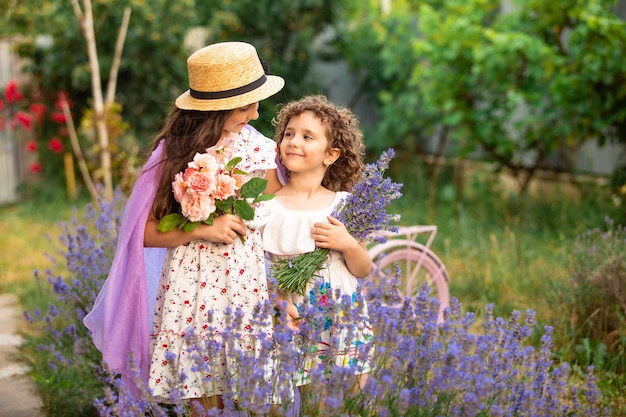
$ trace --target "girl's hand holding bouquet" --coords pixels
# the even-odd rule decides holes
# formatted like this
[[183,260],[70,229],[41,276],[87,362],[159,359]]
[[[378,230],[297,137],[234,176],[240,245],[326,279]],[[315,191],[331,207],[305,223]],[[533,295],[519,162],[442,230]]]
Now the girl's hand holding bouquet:
[[267,185],[267,180],[255,177],[250,178],[245,171],[236,167],[242,160],[241,156],[232,157],[232,149],[229,143],[208,148],[206,153],[197,153],[186,169],[176,174],[172,186],[176,201],[180,203],[181,213],[172,213],[162,218],[157,227],[159,231],[165,232],[177,227],[187,232],[194,230],[201,223],[212,225],[215,217],[225,214],[235,214],[245,221],[254,219],[256,203],[274,198],[272,194],[262,194]]

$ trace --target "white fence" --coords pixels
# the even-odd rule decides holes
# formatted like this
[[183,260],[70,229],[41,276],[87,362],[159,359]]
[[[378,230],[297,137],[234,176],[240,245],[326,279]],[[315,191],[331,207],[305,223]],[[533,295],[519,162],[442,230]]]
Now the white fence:
[[[18,145],[20,137],[10,130],[7,125],[3,130],[0,130],[0,204],[11,203],[18,200],[17,188],[23,179],[24,170],[22,166],[21,149]],[[19,67],[22,64],[13,51],[15,43],[15,38],[0,38],[0,84],[1,88],[5,87],[9,80],[14,80],[19,81],[20,74]]]

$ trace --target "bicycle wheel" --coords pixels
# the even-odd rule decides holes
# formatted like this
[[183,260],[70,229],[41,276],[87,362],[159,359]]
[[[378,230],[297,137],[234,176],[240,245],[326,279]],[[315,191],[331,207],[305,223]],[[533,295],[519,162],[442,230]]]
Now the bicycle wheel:
[[427,283],[430,289],[430,296],[438,299],[440,303],[438,322],[442,322],[444,309],[449,305],[449,290],[448,285],[449,277],[444,265],[441,261],[432,251],[423,247],[419,248],[411,246],[398,248],[378,255],[374,260],[374,268],[368,279],[376,284],[388,279],[394,272],[395,264],[399,265],[402,276],[396,299],[397,303],[392,305],[401,305],[405,297],[412,297],[416,295],[423,284]]

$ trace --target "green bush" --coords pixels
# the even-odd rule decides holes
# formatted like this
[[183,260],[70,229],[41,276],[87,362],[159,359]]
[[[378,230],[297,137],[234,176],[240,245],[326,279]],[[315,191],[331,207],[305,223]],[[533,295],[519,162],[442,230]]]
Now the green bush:
[[573,328],[580,339],[588,338],[602,341],[613,352],[623,349],[622,343],[626,333],[626,230],[622,225],[617,225],[611,220],[607,218],[607,230],[596,229],[590,230],[578,236],[571,254],[570,267],[570,294],[566,301],[570,308]]

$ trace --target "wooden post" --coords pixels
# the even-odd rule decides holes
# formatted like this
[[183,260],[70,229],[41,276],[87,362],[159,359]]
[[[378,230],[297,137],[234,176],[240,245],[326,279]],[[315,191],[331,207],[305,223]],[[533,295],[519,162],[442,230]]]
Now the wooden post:
[[76,200],[77,196],[77,190],[73,159],[73,155],[69,152],[64,152],[64,164],[66,183],[66,188],[68,195],[71,200]]

